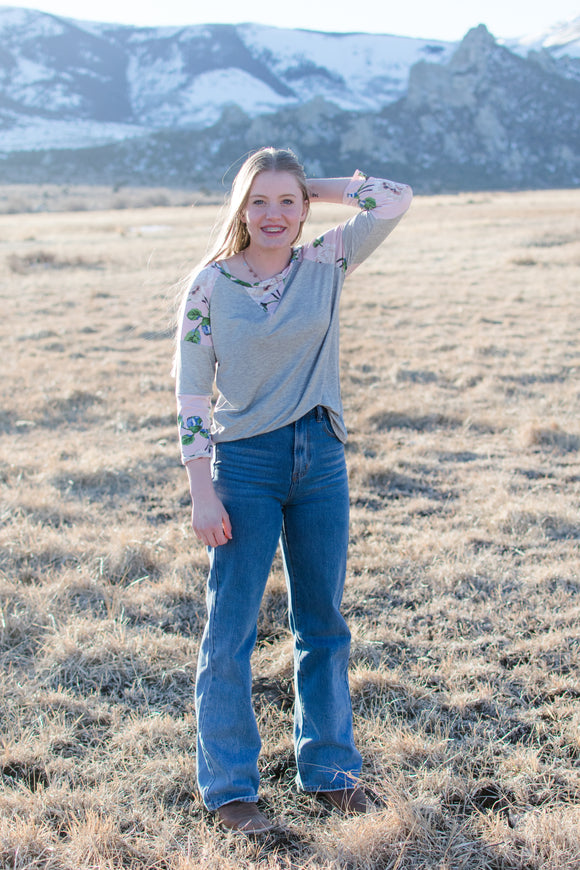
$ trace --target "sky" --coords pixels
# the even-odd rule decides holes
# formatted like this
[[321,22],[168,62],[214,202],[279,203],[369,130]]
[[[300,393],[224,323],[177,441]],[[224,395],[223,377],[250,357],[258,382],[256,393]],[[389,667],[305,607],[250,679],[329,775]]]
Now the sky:
[[559,22],[569,20],[580,15],[580,0],[395,0],[331,0],[327,3],[299,0],[283,3],[266,0],[219,0],[211,5],[191,0],[165,0],[147,3],[140,0],[46,0],[29,1],[9,0],[3,5],[32,8],[69,18],[146,26],[252,22],[286,28],[301,28],[333,32],[372,32],[450,41],[460,40],[470,28],[483,22],[497,39],[503,39],[541,34]]

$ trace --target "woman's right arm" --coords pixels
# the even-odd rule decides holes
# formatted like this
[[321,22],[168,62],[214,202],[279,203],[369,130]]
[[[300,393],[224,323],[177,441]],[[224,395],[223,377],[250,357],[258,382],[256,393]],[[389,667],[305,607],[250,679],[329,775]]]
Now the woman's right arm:
[[197,538],[208,546],[219,546],[231,539],[231,524],[227,513],[214,489],[211,473],[212,442],[210,432],[210,401],[216,364],[211,327],[210,301],[215,281],[215,271],[202,270],[193,280],[181,309],[175,366],[178,423],[183,463],[187,468],[192,505],[192,528]]
[[221,501],[215,492],[211,474],[210,458],[201,457],[190,461],[186,463],[192,502],[192,528],[197,538],[207,546],[216,547],[224,544],[232,538],[232,533],[230,519]]

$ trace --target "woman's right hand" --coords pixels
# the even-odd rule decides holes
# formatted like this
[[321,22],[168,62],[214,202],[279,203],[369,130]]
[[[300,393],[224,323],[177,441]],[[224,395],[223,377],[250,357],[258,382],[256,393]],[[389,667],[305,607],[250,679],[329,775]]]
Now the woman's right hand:
[[192,528],[197,538],[207,546],[216,547],[227,543],[232,537],[231,523],[228,514],[221,501],[215,492],[211,475],[210,460],[204,457],[186,463],[189,480],[192,503]]
[[216,547],[227,543],[232,537],[231,523],[228,514],[221,501],[214,492],[202,497],[198,494],[192,497],[192,528],[197,538],[207,546]]

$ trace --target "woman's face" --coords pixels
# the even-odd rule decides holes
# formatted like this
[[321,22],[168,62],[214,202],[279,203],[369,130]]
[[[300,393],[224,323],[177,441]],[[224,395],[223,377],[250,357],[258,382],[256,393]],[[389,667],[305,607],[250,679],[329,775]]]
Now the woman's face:
[[305,219],[308,211],[308,204],[304,199],[299,183],[291,172],[264,171],[257,175],[251,187],[246,207],[242,214],[242,219],[246,225],[250,236],[250,247],[271,250],[291,246],[299,234],[301,222]]

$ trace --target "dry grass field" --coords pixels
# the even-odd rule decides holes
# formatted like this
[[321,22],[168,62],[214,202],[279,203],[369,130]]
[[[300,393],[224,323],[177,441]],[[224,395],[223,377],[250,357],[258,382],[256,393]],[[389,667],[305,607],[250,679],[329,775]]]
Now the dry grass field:
[[65,186],[47,183],[42,185],[20,184],[0,185],[0,214],[16,214],[46,212],[72,212],[110,209],[115,210],[130,208],[146,208],[190,205],[194,199],[199,204],[219,204],[221,198],[207,191],[190,192],[168,188],[136,188],[120,184],[115,186]]
[[[179,463],[170,367],[173,286],[203,252],[216,209],[206,206],[49,213],[0,215],[1,361],[0,458],[0,866],[14,870],[238,870],[242,868],[307,868],[311,870],[577,870],[580,864],[580,190],[418,197],[404,221],[378,253],[348,281],[343,298],[343,378],[352,502],[352,540],[344,609],[353,633],[351,678],[356,734],[364,759],[364,782],[376,798],[377,810],[365,818],[343,819],[293,789],[291,652],[281,563],[276,561],[264,600],[255,659],[255,703],[263,737],[262,806],[281,821],[281,831],[257,843],[221,831],[203,808],[195,789],[193,688],[196,655],[204,618],[205,553],[190,532],[186,475]],[[318,205],[306,231],[310,236],[346,215],[343,210]]]

